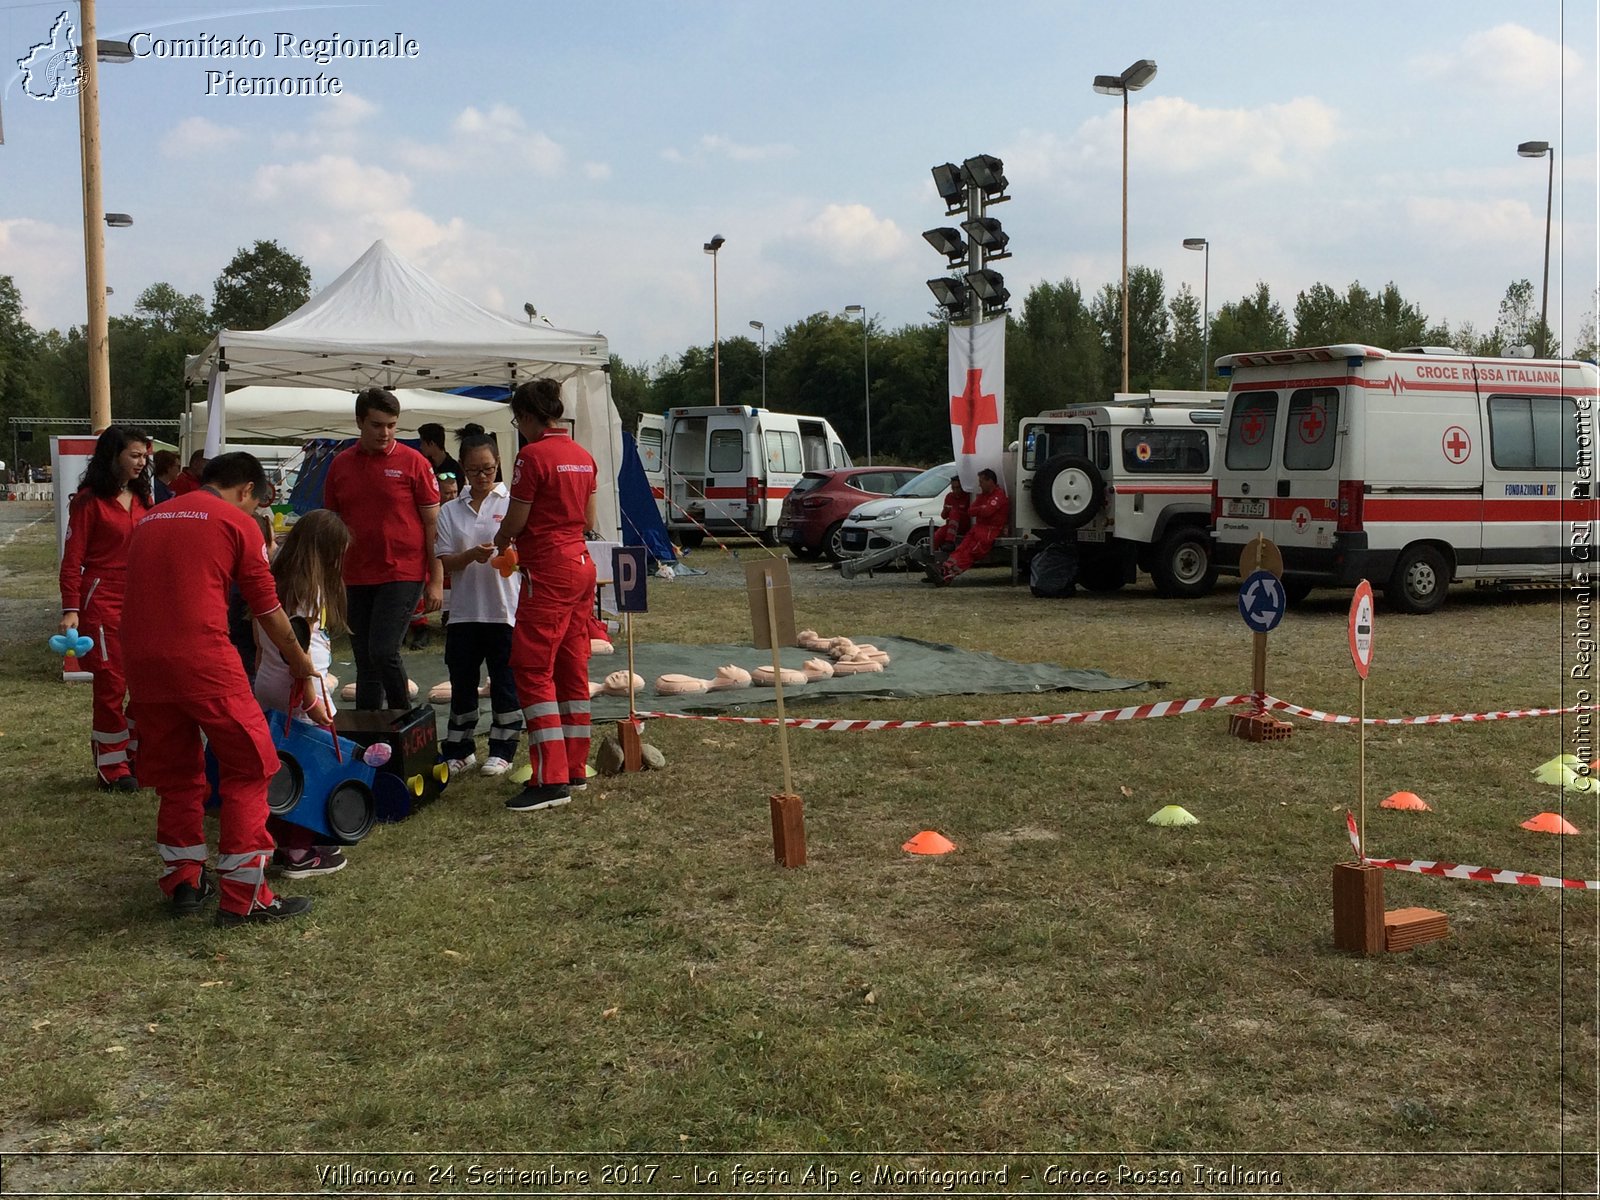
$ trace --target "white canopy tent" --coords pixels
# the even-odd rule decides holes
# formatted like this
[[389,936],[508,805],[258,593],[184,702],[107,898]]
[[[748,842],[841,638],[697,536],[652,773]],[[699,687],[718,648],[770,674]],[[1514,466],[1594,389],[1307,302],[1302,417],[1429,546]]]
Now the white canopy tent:
[[[271,383],[279,389],[337,388],[353,406],[353,393],[371,386],[399,389],[446,389],[487,384],[513,388],[528,380],[546,376],[558,379],[575,438],[596,458],[600,482],[598,513],[604,535],[614,539],[620,530],[616,481],[621,459],[621,422],[610,394],[606,338],[527,323],[494,313],[443,287],[378,240],[338,278],[292,314],[265,331],[221,330],[203,352],[187,362],[186,385],[207,385],[206,450],[213,454],[227,437],[245,436],[230,418],[235,394],[243,385]],[[355,434],[352,406],[341,433]]]
[[[355,436],[354,393],[329,389],[259,385],[228,393],[225,400],[225,432],[227,441],[253,440],[295,444],[310,438],[350,438]],[[395,389],[401,408],[398,433],[403,438],[415,438],[421,424],[440,423],[453,443],[454,432],[471,421],[498,435],[498,443],[508,454],[517,442],[507,403],[419,389]],[[185,414],[181,432],[181,451],[185,459],[203,445],[209,422],[209,402],[198,402]]]

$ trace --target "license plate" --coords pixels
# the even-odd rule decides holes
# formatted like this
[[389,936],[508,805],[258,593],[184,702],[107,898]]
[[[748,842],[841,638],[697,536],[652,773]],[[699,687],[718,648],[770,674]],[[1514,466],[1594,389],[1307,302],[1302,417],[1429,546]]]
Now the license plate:
[[1267,514],[1267,507],[1265,499],[1229,499],[1226,503],[1226,515],[1239,517],[1260,518],[1265,518]]
[[1078,540],[1082,542],[1100,543],[1104,543],[1107,538],[1106,531],[1102,529],[1081,529],[1078,533]]

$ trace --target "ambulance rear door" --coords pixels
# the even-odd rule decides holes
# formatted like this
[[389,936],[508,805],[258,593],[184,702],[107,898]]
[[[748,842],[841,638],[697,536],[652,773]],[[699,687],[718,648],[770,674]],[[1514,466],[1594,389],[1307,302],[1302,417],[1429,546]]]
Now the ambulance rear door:
[[747,500],[747,481],[754,472],[756,462],[753,447],[760,435],[758,421],[751,411],[741,407],[730,407],[711,411],[706,419],[706,454],[703,484],[705,523],[727,529],[744,528],[751,517]]

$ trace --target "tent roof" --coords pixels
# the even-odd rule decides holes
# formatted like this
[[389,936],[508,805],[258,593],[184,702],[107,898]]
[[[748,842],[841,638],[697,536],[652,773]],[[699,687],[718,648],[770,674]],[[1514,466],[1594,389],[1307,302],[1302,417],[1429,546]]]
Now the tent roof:
[[[226,395],[226,432],[230,440],[253,438],[296,443],[312,437],[355,437],[354,398],[353,392],[301,387],[250,386]],[[398,431],[401,437],[415,436],[419,425],[432,422],[442,424],[453,442],[454,431],[469,421],[484,425],[489,430],[504,433],[511,429],[506,403],[418,389],[402,389],[396,392],[401,408]],[[192,410],[191,429],[203,435],[209,419],[209,404],[195,403]]]
[[267,381],[287,386],[359,390],[367,386],[445,388],[489,383],[510,386],[541,375],[563,379],[577,372],[605,368],[609,355],[606,339],[600,334],[586,334],[526,323],[493,312],[443,287],[378,240],[342,274],[300,308],[269,329],[260,331],[221,330],[203,352],[187,362],[187,382],[204,381],[213,365],[225,360],[228,387]]

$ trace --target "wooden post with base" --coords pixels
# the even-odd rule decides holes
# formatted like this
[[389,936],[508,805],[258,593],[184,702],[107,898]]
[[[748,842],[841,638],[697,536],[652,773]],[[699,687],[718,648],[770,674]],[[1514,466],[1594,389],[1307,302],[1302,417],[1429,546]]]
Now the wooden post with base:
[[636,717],[634,677],[634,647],[631,623],[632,611],[623,614],[627,645],[627,666],[629,681],[628,700],[630,704],[627,721],[617,723],[617,733],[623,753],[623,770],[626,774],[643,770],[642,746],[638,723]]
[[[1252,693],[1257,699],[1257,706],[1248,713],[1230,715],[1229,735],[1253,742],[1288,740],[1292,735],[1292,724],[1272,717],[1258,699],[1266,694],[1267,633],[1252,632]],[[1283,573],[1282,555],[1275,544],[1260,534],[1248,543],[1241,552],[1239,576],[1242,581],[1258,571],[1266,571],[1281,581]]]
[[776,560],[746,564],[746,571],[755,640],[758,648],[770,648],[772,655],[783,791],[769,797],[775,862],[787,867],[798,867],[806,864],[806,843],[802,798],[794,792],[786,722],[780,651],[784,632],[791,643],[795,637],[786,559]]
[[615,593],[617,608],[623,617],[627,649],[628,695],[628,718],[617,723],[617,738],[623,753],[623,772],[640,772],[643,768],[642,745],[639,723],[637,719],[634,680],[634,642],[632,628],[633,612],[648,612],[646,581],[647,558],[645,548],[614,546],[611,552],[611,580]]

